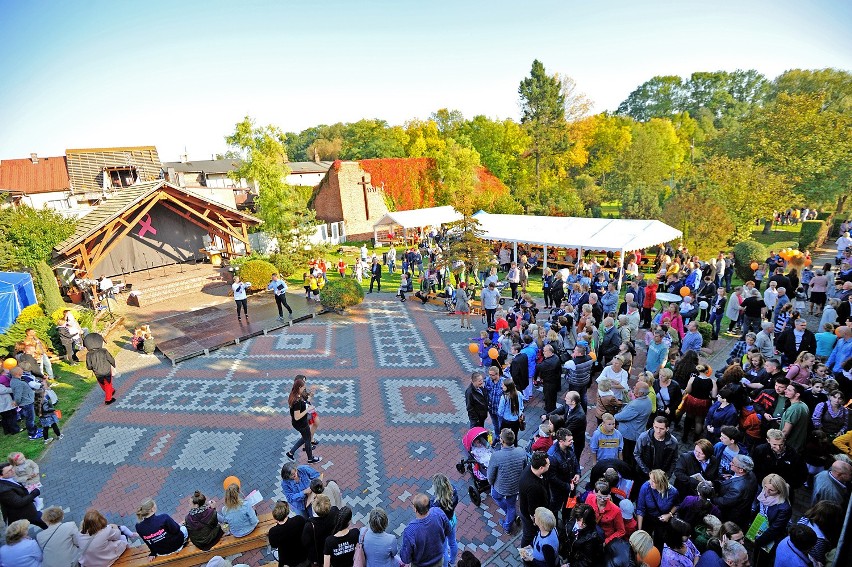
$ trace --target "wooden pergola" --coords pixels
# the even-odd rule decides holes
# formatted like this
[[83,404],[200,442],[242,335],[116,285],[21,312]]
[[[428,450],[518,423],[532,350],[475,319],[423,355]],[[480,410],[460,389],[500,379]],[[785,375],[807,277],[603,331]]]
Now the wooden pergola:
[[53,266],[63,264],[87,275],[112,251],[115,246],[145,219],[155,205],[159,204],[179,216],[207,231],[211,239],[218,237],[224,244],[224,253],[236,254],[235,241],[244,244],[246,254],[251,252],[247,228],[261,223],[260,219],[166,182],[160,180],[135,185],[123,190],[80,219],[74,235],[53,249]]

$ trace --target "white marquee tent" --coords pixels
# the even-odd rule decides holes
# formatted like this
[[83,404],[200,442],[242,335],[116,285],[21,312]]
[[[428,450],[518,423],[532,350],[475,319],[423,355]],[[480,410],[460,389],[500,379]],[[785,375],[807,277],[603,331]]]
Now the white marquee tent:
[[578,249],[578,257],[582,256],[584,250],[601,250],[621,253],[619,260],[621,269],[626,253],[668,242],[681,237],[682,232],[658,220],[632,219],[615,219],[491,214],[481,211],[475,214],[485,239],[514,243],[513,257],[517,260],[517,243],[543,245],[543,266],[547,267],[548,247]]
[[374,242],[378,242],[380,229],[387,228],[390,232],[394,232],[396,227],[402,228],[404,235],[407,239],[409,229],[418,229],[431,226],[437,227],[443,224],[460,220],[462,216],[451,205],[420,209],[388,212],[374,224]]

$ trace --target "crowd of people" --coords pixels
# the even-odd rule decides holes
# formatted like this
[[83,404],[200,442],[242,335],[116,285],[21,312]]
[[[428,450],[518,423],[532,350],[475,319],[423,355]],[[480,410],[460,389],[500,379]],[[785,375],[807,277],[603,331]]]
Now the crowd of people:
[[[498,356],[480,354],[483,370],[473,373],[465,397],[471,428],[484,427],[489,420],[499,447],[486,461],[492,498],[505,513],[502,529],[512,534],[517,519],[521,526],[521,557],[533,565],[648,565],[652,566],[826,565],[838,541],[852,482],[852,448],[848,405],[852,382],[852,283],[843,267],[835,273],[829,263],[806,279],[804,299],[786,297],[785,290],[799,288],[797,269],[774,254],[766,262],[773,267],[766,287],[775,302],[766,302],[758,281],[732,286],[734,257],[724,254],[704,262],[682,250],[661,249],[648,276],[631,277],[623,302],[606,297],[618,275],[585,261],[560,274],[544,273],[550,295],[542,309],[524,293],[507,313],[496,306],[487,331],[474,341],[480,353],[496,348]],[[710,322],[716,339],[724,317],[736,342],[725,367],[713,370],[708,364],[697,322]],[[517,444],[525,423],[524,408],[539,391],[544,409],[542,424],[528,442]],[[794,494],[810,489],[810,506],[793,516]],[[686,296],[657,312],[657,292]],[[805,314],[824,316],[818,334],[809,329]],[[593,467],[586,484],[579,482],[585,460]],[[588,435],[587,413],[594,412],[597,427]],[[564,391],[564,405],[556,405]]]

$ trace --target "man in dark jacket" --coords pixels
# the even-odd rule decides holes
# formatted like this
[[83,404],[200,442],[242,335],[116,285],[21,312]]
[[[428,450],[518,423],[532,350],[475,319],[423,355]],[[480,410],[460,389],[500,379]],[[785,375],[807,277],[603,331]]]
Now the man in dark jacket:
[[559,409],[550,413],[542,415],[542,422],[546,421],[553,416],[560,416],[564,418],[564,427],[572,433],[574,441],[573,444],[573,450],[578,460],[582,457],[582,453],[585,447],[586,437],[586,424],[587,426],[586,413],[581,404],[581,400],[579,395],[576,391],[570,390],[565,393],[564,402],[566,403]]
[[561,376],[562,372],[559,358],[555,353],[553,346],[551,344],[547,344],[542,347],[543,361],[536,366],[536,375],[542,382],[543,391],[544,409],[545,412],[551,412],[555,410],[558,393],[561,386]]
[[802,352],[808,352],[815,355],[816,349],[816,342],[814,333],[807,329],[807,322],[802,316],[795,321],[793,328],[787,328],[780,334],[776,338],[775,344],[778,351],[782,353],[782,364],[790,364],[794,363],[798,355]]
[[547,454],[537,451],[532,454],[530,465],[523,471],[519,484],[519,512],[523,531],[520,547],[524,547],[532,543],[537,532],[533,519],[536,508],[541,507],[549,508],[550,502],[550,496],[548,483],[546,476],[550,463]]
[[517,343],[513,343],[512,348],[513,357],[510,366],[510,374],[518,392],[523,392],[529,384],[529,376],[528,372],[529,366],[529,361],[527,355],[521,351],[521,346]]
[[721,509],[721,521],[731,521],[740,526],[750,525],[751,519],[751,508],[759,488],[758,482],[753,472],[754,462],[750,457],[740,454],[733,458],[731,465],[732,477],[720,481],[716,484],[718,496],[713,499],[713,503]]
[[556,441],[550,448],[547,453],[550,462],[550,466],[546,474],[551,494],[550,509],[558,519],[560,511],[563,511],[563,522],[566,522],[565,509],[566,500],[575,488],[580,479],[579,470],[579,464],[572,447],[574,439],[571,431],[566,428],[560,428],[556,433]]
[[678,455],[678,441],[669,431],[669,423],[667,418],[663,416],[657,416],[654,420],[652,428],[639,435],[634,450],[635,465],[637,469],[637,481],[635,485],[639,485],[647,479],[651,470],[658,469],[663,470],[670,478]]
[[807,478],[807,466],[802,457],[793,449],[787,446],[783,432],[778,429],[770,429],[766,436],[767,442],[756,447],[751,455],[755,464],[754,472],[758,479],[763,479],[769,474],[774,473],[779,475],[788,483],[791,495],[795,489],[802,486]]
[[376,281],[378,292],[381,292],[381,279],[382,271],[381,264],[379,263],[377,258],[373,258],[372,264],[370,270],[371,277],[370,282],[369,293],[373,293],[373,285]]
[[471,383],[465,391],[465,402],[468,416],[471,428],[476,427],[484,427],[485,420],[488,416],[488,400],[484,385],[484,377],[481,372],[477,371],[471,374]]
[[0,465],[0,503],[0,509],[7,526],[16,520],[27,519],[30,523],[47,530],[47,524],[42,521],[40,512],[36,510],[33,500],[41,494],[37,488],[30,492],[15,479],[16,473],[14,465],[7,462]]
[[570,389],[579,394],[583,410],[587,411],[587,400],[586,393],[591,381],[591,374],[595,361],[588,354],[589,344],[584,341],[579,341],[575,346],[572,359],[565,363],[564,367],[567,374],[567,379]]

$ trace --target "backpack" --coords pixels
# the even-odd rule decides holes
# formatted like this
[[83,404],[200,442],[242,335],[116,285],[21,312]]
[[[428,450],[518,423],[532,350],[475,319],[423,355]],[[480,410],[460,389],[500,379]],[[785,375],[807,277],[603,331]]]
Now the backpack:
[[561,365],[565,363],[573,357],[570,351],[565,347],[563,343],[561,343],[556,346],[555,353],[558,357]]

